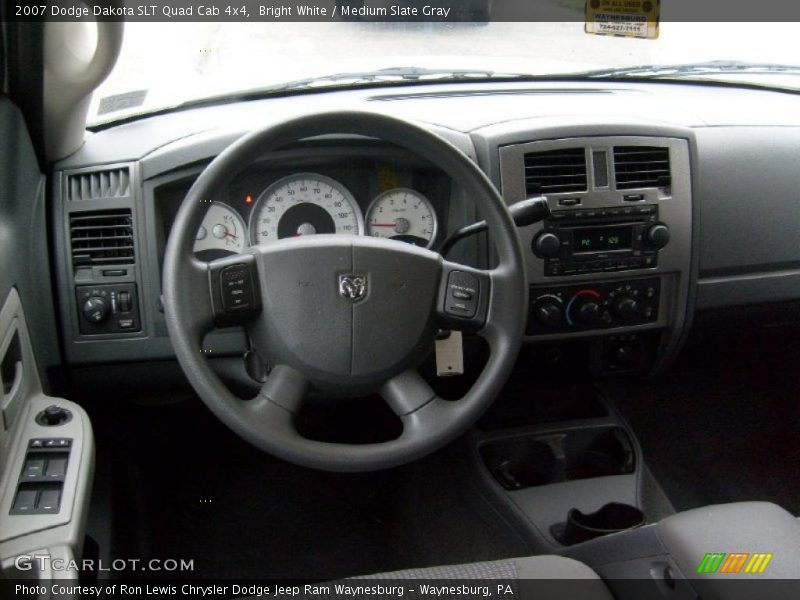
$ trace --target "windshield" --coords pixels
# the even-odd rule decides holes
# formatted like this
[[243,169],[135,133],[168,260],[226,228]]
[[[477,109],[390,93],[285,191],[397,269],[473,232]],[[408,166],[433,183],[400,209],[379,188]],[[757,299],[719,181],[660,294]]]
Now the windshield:
[[[800,77],[785,66],[800,65],[800,51],[794,23],[661,23],[658,40],[638,39],[586,34],[583,22],[514,23],[387,23],[362,21],[319,23],[127,23],[121,55],[112,73],[94,94],[89,117],[90,125],[224,95],[272,89],[285,83],[325,78],[316,82],[304,81],[297,88],[325,85],[345,86],[372,81],[364,75],[391,68],[394,76],[379,77],[378,82],[470,78],[517,75],[547,76],[638,66],[681,65],[714,61],[757,63],[759,68],[707,68],[690,70],[642,71],[620,76],[651,78],[710,79],[800,89]],[[405,77],[400,74],[411,69],[430,70],[426,75]],[[767,67],[779,64],[785,68],[775,73]],[[553,0],[566,5],[571,0]],[[327,77],[344,73],[346,77]]]

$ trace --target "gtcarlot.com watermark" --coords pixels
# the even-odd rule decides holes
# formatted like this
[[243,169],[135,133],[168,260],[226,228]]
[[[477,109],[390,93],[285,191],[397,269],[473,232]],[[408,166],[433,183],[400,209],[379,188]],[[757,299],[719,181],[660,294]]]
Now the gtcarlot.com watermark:
[[88,559],[76,560],[69,560],[51,557],[47,555],[21,555],[15,558],[15,566],[20,571],[36,571],[43,572],[52,571],[57,578],[59,573],[75,572],[189,572],[194,571],[194,559],[153,559],[145,560],[136,558],[126,559],[116,559],[108,561]]

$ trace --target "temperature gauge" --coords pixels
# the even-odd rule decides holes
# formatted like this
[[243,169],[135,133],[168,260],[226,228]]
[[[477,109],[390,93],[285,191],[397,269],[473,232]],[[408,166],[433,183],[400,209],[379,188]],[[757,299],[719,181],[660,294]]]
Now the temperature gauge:
[[371,203],[366,216],[367,233],[371,236],[391,239],[429,248],[435,240],[438,226],[435,212],[431,203],[425,196],[413,190],[402,188],[396,188],[380,195]]
[[196,256],[202,260],[211,260],[232,254],[237,254],[242,252],[245,246],[245,233],[246,229],[243,220],[233,209],[220,202],[213,202],[207,212],[197,233],[193,249]]

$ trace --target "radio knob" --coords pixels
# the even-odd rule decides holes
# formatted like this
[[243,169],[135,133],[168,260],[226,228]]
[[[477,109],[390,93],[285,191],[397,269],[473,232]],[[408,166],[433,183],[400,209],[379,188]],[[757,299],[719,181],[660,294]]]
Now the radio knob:
[[100,323],[108,317],[110,311],[108,302],[103,298],[96,296],[94,296],[87,299],[82,306],[82,313],[85,319],[91,323]]
[[533,313],[536,320],[543,325],[554,326],[561,324],[563,321],[563,309],[560,303],[551,299],[539,301],[535,306]]
[[555,234],[547,232],[540,232],[534,239],[532,245],[533,253],[540,258],[554,258],[559,255],[561,243],[559,238]]
[[668,226],[662,223],[657,223],[648,228],[645,234],[645,242],[649,247],[659,249],[664,247],[670,242],[670,231]]
[[639,315],[639,303],[633,298],[629,296],[620,296],[613,302],[612,309],[615,315],[624,320],[633,319]]
[[597,302],[589,301],[581,304],[577,309],[576,315],[578,320],[582,323],[588,325],[599,325],[602,321],[602,308]]

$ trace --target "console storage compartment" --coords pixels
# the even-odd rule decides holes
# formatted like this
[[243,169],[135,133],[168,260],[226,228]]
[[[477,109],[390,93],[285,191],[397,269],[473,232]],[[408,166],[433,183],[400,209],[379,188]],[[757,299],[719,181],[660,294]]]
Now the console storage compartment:
[[635,455],[630,438],[623,428],[615,426],[598,426],[589,428],[581,428],[542,434],[526,434],[487,441],[480,446],[480,454],[489,471],[505,489],[511,490],[575,480],[632,473],[635,468]]

